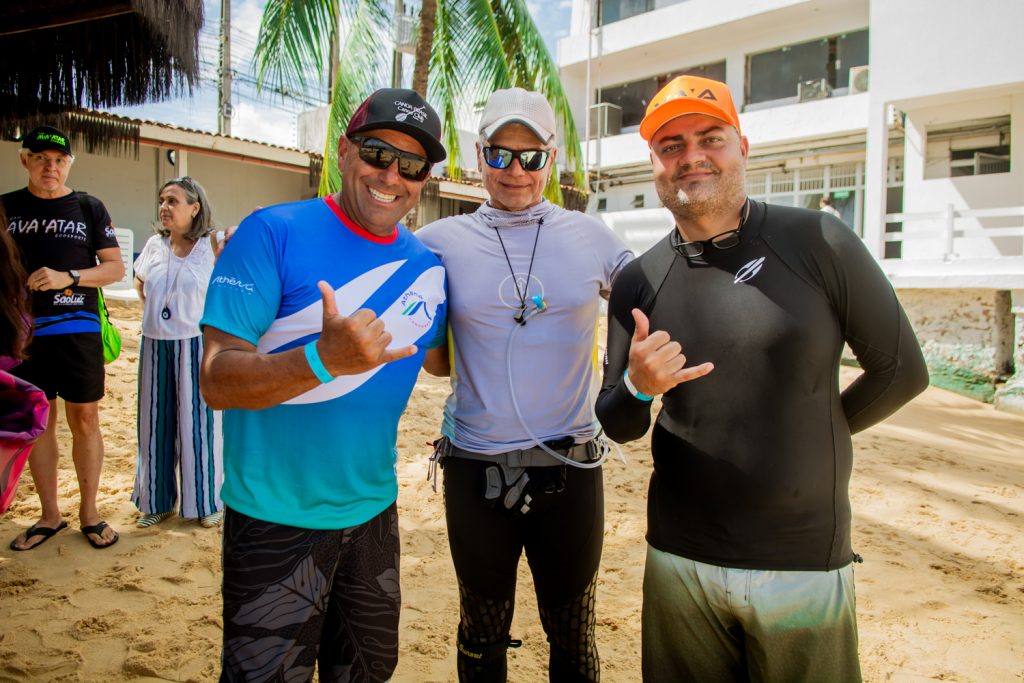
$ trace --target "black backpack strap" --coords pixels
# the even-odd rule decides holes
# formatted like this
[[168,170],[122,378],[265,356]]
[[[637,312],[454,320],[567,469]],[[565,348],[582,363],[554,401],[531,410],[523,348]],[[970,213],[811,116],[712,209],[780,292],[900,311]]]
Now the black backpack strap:
[[81,191],[73,191],[82,213],[88,231],[90,246],[92,249],[94,261],[96,258],[96,251],[94,244],[96,219],[93,213],[93,208],[88,199],[88,194]]
[[88,201],[88,197],[87,193],[79,191],[74,191],[75,197],[78,203],[86,223],[86,225],[90,232],[90,237],[92,234],[92,228],[94,228],[95,218],[92,214],[92,207]]

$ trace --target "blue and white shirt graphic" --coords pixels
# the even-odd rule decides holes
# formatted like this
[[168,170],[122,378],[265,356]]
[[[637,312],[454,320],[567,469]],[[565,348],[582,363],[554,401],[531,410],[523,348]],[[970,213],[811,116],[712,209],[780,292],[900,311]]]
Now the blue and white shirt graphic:
[[221,496],[228,506],[249,516],[266,521],[305,528],[338,529],[362,524],[397,500],[396,461],[397,426],[422,364],[425,351],[444,342],[446,329],[445,273],[438,259],[401,225],[391,237],[380,237],[367,232],[347,217],[330,197],[264,208],[245,218],[213,270],[202,323],[253,343],[261,353],[276,353],[300,346],[320,337],[324,305],[316,283],[322,279],[334,287],[339,313],[345,317],[364,307],[375,312],[393,338],[392,349],[416,344],[417,354],[358,375],[340,376],[277,406],[261,410],[228,410],[224,412],[224,484]]

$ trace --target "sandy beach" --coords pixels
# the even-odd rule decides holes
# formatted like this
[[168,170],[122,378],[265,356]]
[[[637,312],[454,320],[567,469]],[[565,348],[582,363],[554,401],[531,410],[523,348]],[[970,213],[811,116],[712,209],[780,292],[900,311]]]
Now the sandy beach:
[[[862,667],[867,681],[1023,681],[1024,671],[1024,419],[933,387],[888,421],[855,437],[856,459],[853,479],[854,547],[866,561],[856,567]],[[101,513],[122,535],[111,550],[94,551],[78,531],[77,492],[68,434],[61,417],[60,497],[70,527],[31,553],[8,550],[9,540],[38,517],[39,507],[27,470],[14,505],[0,520],[0,681],[215,681],[220,670],[220,531],[176,518],[145,530],[135,528],[136,511],[129,500],[135,468],[135,390],[140,310],[132,305],[111,301],[112,314],[124,337],[123,355],[108,368],[107,395],[100,408],[107,452],[99,501]],[[422,375],[400,429],[399,464],[403,604],[400,660],[395,682],[453,681],[457,597],[447,544],[441,498],[426,482],[427,443],[434,438],[448,383]],[[639,681],[640,589],[643,570],[646,490],[651,466],[646,439],[622,448],[628,464],[615,460],[606,465],[606,531],[598,598],[598,636],[604,681]],[[524,639],[523,648],[510,651],[509,681],[546,681],[546,647],[524,561],[513,637]]]

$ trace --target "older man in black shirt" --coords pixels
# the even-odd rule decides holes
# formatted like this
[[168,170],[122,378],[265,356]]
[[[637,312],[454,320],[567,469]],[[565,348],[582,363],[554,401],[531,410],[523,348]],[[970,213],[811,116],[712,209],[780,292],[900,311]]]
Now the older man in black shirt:
[[12,550],[32,550],[66,527],[58,502],[57,395],[64,399],[66,417],[72,436],[72,452],[80,490],[79,519],[83,535],[94,548],[106,549],[118,541],[118,533],[101,519],[96,503],[103,457],[103,445],[97,406],[104,393],[104,362],[97,302],[97,288],[119,280],[125,271],[109,214],[99,199],[69,189],[66,184],[74,159],[67,134],[55,128],[41,125],[25,135],[19,157],[28,174],[28,187],[2,195],[8,222],[7,228],[20,250],[28,277],[26,285],[32,291],[33,339],[26,351],[28,359],[11,372],[43,389],[51,403],[47,429],[34,448],[29,464],[42,509],[40,520],[9,543]]

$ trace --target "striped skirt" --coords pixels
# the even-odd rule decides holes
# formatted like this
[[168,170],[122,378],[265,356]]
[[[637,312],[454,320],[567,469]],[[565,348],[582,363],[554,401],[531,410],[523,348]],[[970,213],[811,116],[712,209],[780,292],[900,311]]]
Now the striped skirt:
[[182,518],[195,518],[205,516],[222,509],[220,490],[223,479],[221,413],[208,407],[199,390],[199,371],[203,353],[202,336],[181,340],[156,340],[142,336],[139,363],[137,433],[139,448],[137,470],[132,499],[143,515],[178,510]]

